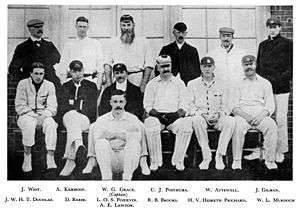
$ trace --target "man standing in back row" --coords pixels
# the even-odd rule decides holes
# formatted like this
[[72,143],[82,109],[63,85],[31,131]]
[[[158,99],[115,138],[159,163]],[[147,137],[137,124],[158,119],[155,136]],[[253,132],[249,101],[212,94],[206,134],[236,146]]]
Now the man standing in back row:
[[267,20],[266,24],[268,31],[268,39],[260,43],[258,52],[257,61],[257,73],[271,82],[273,90],[275,101],[275,117],[278,128],[278,140],[276,150],[276,162],[283,162],[284,158],[284,153],[288,152],[288,132],[287,123],[288,103],[290,88],[290,81],[292,80],[293,48],[293,42],[290,40],[281,36],[281,24],[278,18],[271,17]]
[[[120,20],[121,36],[113,38],[110,45],[110,48],[107,54],[108,56],[105,66],[105,71],[111,73],[112,67],[115,63],[122,63],[126,65],[128,72],[128,80],[133,84],[139,87],[143,93],[148,82],[151,72],[153,68],[153,60],[151,50],[148,42],[146,38],[139,36],[135,35],[135,23],[133,17],[127,14],[121,16]],[[112,81],[111,79],[108,81]]]
[[102,83],[103,71],[103,52],[101,43],[95,39],[89,38],[88,36],[89,24],[89,20],[82,16],[76,19],[75,27],[77,31],[77,35],[76,39],[73,39],[67,42],[64,46],[62,53],[61,64],[60,62],[59,70],[57,73],[58,77],[60,78],[61,84],[65,83],[69,72],[69,64],[74,60],[78,60],[82,62],[85,70],[84,70],[86,78],[87,79],[97,84],[98,91],[101,87]]
[[191,80],[195,79],[201,75],[200,65],[199,60],[199,56],[196,48],[186,43],[185,38],[187,34],[187,28],[184,22],[179,22],[174,25],[173,30],[173,34],[175,38],[175,41],[168,45],[163,47],[160,52],[160,55],[170,55],[172,62],[172,72],[174,76],[178,76],[184,81],[185,85]]

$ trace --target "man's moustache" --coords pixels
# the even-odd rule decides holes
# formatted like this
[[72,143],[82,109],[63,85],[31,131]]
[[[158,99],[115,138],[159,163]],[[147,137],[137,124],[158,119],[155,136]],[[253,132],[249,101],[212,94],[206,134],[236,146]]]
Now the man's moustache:
[[41,30],[39,30],[38,33],[43,33],[43,31]]
[[115,110],[122,110],[122,108],[120,107],[116,107]]
[[179,39],[183,39],[183,37],[181,36],[179,36]]
[[171,71],[169,70],[165,70],[167,71],[163,71],[163,73],[169,73]]

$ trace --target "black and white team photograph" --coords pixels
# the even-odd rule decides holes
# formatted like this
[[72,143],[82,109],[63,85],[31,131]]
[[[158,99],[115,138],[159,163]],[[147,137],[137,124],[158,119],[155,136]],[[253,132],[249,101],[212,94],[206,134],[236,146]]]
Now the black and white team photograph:
[[293,5],[108,5],[67,5],[7,4],[7,159],[7,181],[41,180],[122,181],[293,181]]

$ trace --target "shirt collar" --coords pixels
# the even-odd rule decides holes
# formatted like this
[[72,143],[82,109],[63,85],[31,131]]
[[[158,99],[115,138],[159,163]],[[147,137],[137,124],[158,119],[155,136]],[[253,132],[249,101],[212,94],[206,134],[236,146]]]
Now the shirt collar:
[[[257,80],[259,79],[257,74],[255,74],[254,80],[258,81]],[[243,80],[246,81],[250,81],[250,79],[246,77],[244,77]]]
[[202,76],[201,79],[201,80],[205,87],[206,86],[210,88],[212,85],[216,84],[215,83],[215,77],[213,77],[213,79],[211,83],[207,83],[203,78]]
[[223,49],[228,53],[233,49],[234,45],[233,43],[232,43],[228,50],[221,44],[222,49]]
[[[127,120],[127,115],[126,111],[124,111],[121,118],[118,120]],[[114,117],[112,112],[113,111],[109,112],[109,120],[111,121],[115,120],[115,117]]]
[[39,38],[39,39],[32,36],[30,36],[30,37],[33,42],[36,41],[41,41],[41,38]]
[[76,82],[72,80],[73,83],[75,87],[78,86],[76,87],[80,87],[83,80],[83,79],[77,84],[78,83],[74,83]]
[[172,82],[173,81],[175,77],[173,75],[167,80],[163,80],[160,75],[157,77],[157,82],[165,81],[170,82]]
[[179,50],[180,49],[181,49],[185,43],[185,41],[181,44],[176,41],[175,42],[177,46]]
[[125,93],[127,86],[127,79],[124,79],[126,80],[122,83],[118,83],[116,80],[116,89],[119,89],[124,91]]
[[279,34],[271,39],[271,36],[269,34],[268,39],[271,40],[278,40],[276,39],[281,38],[281,34],[279,32]]

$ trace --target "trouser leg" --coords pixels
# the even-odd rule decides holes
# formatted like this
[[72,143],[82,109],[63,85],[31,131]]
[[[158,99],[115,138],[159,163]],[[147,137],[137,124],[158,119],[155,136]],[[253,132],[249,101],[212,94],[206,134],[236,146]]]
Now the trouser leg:
[[57,124],[52,117],[47,117],[43,122],[42,126],[43,128],[43,132],[45,135],[45,139],[46,149],[49,150],[55,150],[56,146],[57,138]]
[[207,126],[208,126],[205,120],[202,116],[194,116],[192,119],[192,123],[193,129],[195,133],[200,147],[201,147],[203,159],[205,160],[207,159],[211,159],[211,151],[209,147],[209,141],[207,131]]
[[124,155],[123,168],[124,172],[123,175],[123,179],[127,180],[131,180],[132,176],[133,173],[138,166],[139,162],[141,148],[140,143],[141,142],[134,138],[130,138],[130,139],[126,141],[126,144],[124,150]]
[[96,158],[100,168],[102,179],[103,180],[111,180],[112,178],[112,173],[113,165],[117,159],[116,158],[115,154],[110,145],[108,140],[104,139],[99,139],[95,141],[95,150]]
[[216,125],[215,127],[216,129],[221,131],[219,138],[217,152],[218,153],[222,155],[226,155],[226,153],[228,145],[229,142],[232,137],[235,127],[235,121],[233,117],[227,116],[222,116]]
[[82,140],[82,131],[87,130],[89,126],[89,121],[87,117],[81,114],[76,111],[69,111],[64,115],[63,120],[64,126],[66,127],[67,131],[67,138],[66,147],[65,151],[64,158],[75,159],[76,153],[76,147],[74,141],[78,141],[82,145],[83,145]]
[[288,126],[287,121],[288,107],[288,103],[289,93],[284,93],[286,94],[276,94],[274,95],[275,99],[276,110],[275,111],[275,117],[277,125],[278,134],[277,151],[281,153],[289,152],[288,151]]
[[160,127],[161,125],[158,119],[154,117],[148,117],[145,121],[144,126],[145,124],[145,129],[147,141],[150,157],[150,163],[153,164],[157,164],[158,166],[162,166],[162,155],[161,136],[161,131]]
[[96,157],[95,150],[95,141],[94,136],[96,128],[96,123],[92,123],[89,128],[88,141],[88,148],[87,157]]
[[275,154],[278,136],[277,133],[277,127],[275,121],[269,117],[267,117],[262,120],[262,121],[257,127],[257,129],[261,131],[263,133],[264,139],[264,144],[263,144],[265,151],[265,160],[268,161],[274,161],[275,159]]
[[21,130],[22,134],[22,144],[25,146],[33,146],[35,143],[35,132],[37,124],[37,119],[27,115],[24,115],[20,116],[17,122],[17,124]]
[[244,146],[245,136],[247,132],[251,127],[246,121],[246,120],[239,116],[235,116],[234,118],[236,123],[234,132],[232,138],[232,145],[233,159],[236,160],[241,160],[242,156],[243,146]]

